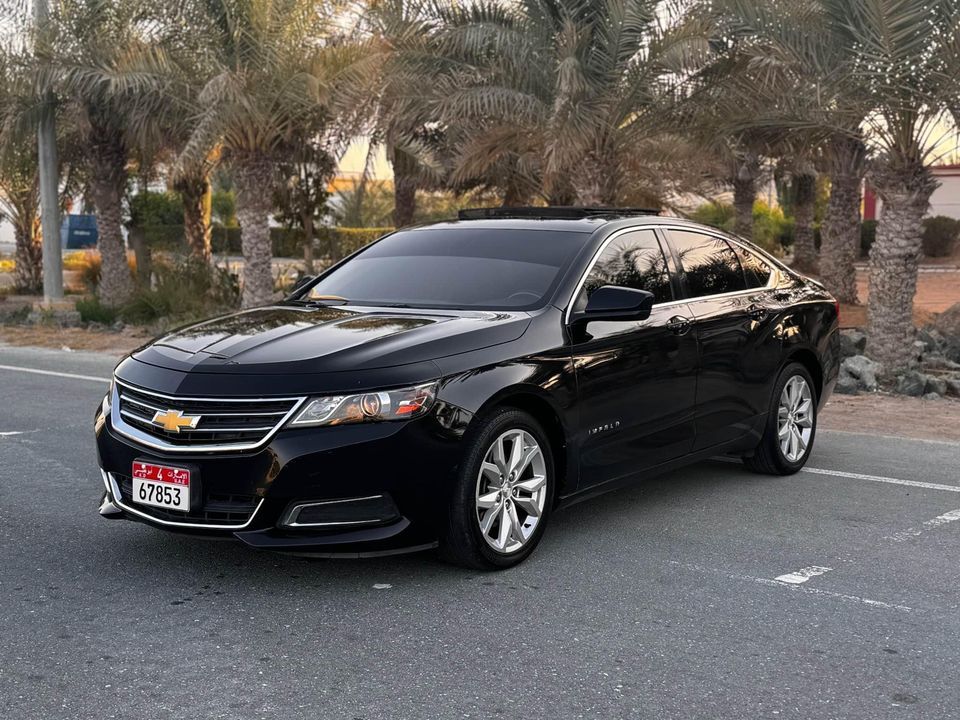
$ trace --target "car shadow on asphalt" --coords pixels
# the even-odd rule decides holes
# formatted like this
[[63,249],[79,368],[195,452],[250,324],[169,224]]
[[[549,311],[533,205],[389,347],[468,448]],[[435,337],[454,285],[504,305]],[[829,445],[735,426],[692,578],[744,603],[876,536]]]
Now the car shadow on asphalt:
[[[166,533],[135,522],[118,523],[126,558],[125,565],[133,575],[146,580],[160,576],[181,579],[187,583],[200,580],[211,587],[234,584],[271,586],[275,589],[301,587],[306,583],[365,583],[372,587],[412,578],[456,582],[471,578],[493,577],[499,574],[459,568],[443,562],[433,550],[389,556],[353,558],[322,558],[255,550],[237,540],[209,538]],[[553,555],[560,562],[567,550],[580,546],[586,537],[617,540],[618,527],[644,525],[659,508],[692,502],[700,504],[734,485],[751,486],[777,480],[749,472],[740,465],[714,461],[707,461],[688,468],[640,481],[560,510],[553,516],[547,533],[534,558],[508,573],[521,571],[537,560]]]

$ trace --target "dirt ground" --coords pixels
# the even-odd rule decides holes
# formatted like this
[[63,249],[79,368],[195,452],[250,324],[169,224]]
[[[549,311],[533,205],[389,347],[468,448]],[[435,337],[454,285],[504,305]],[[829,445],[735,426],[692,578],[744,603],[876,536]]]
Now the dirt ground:
[[894,436],[921,439],[960,442],[960,400],[952,399],[930,400],[879,393],[852,395],[833,395],[819,417],[820,428],[882,436]]
[[[918,288],[914,300],[914,321],[917,326],[925,325],[930,321],[935,313],[939,313],[960,301],[960,270],[944,270],[935,272],[923,271],[918,274]],[[841,310],[841,326],[845,328],[866,326],[866,304],[869,296],[868,287],[868,272],[861,268],[857,273],[857,282],[860,305],[842,305]]]
[[137,328],[127,328],[120,332],[100,331],[81,328],[60,328],[37,325],[0,325],[0,344],[95,352],[111,355],[123,355],[146,343],[150,338],[146,332]]

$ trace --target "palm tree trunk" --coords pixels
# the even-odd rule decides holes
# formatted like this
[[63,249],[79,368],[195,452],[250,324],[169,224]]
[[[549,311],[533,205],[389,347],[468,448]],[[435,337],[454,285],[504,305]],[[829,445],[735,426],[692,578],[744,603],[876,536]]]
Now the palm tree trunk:
[[577,168],[573,178],[573,187],[576,194],[576,202],[579,206],[590,207],[616,207],[618,196],[618,171],[616,161],[605,152],[591,152],[584,160],[581,165]]
[[860,241],[860,190],[865,170],[866,149],[864,143],[858,138],[841,137],[832,142],[833,154],[830,167],[831,175],[831,190],[821,232],[821,257],[820,268],[821,278],[827,288],[841,303],[855,304],[859,302],[854,264],[859,253]]
[[211,188],[208,178],[203,175],[180,178],[174,185],[181,197],[184,209],[184,234],[191,256],[205,263],[209,263],[211,259],[211,205],[212,195]]
[[527,196],[519,183],[510,182],[505,186],[502,204],[503,207],[519,207],[527,204]]
[[244,261],[242,280],[242,307],[246,308],[269,304],[274,301],[274,293],[272,269],[272,251],[269,228],[269,220],[272,209],[271,181],[273,176],[273,165],[263,158],[255,157],[235,163],[235,180],[237,188],[237,215],[241,229],[242,250]]
[[122,227],[122,200],[127,181],[126,154],[122,144],[106,139],[94,142],[91,148],[91,158],[93,173],[91,188],[95,203],[98,227],[98,247],[101,259],[101,274],[98,292],[101,302],[106,305],[116,307],[128,301],[134,289]]
[[816,176],[811,173],[800,173],[795,176],[794,241],[794,256],[793,267],[804,272],[816,272],[817,258],[813,224],[814,218],[816,191]]
[[304,260],[305,272],[309,275],[314,274],[314,226],[312,213],[304,212],[301,217],[301,223],[304,235],[303,242]]
[[19,218],[14,228],[15,240],[15,287],[19,293],[38,294],[43,291],[42,278],[42,238],[39,225],[36,216],[36,207],[32,212],[32,217]]
[[416,210],[416,191],[418,187],[418,168],[416,159],[405,151],[395,148],[393,152],[394,190],[395,206],[393,215],[395,227],[399,228],[413,224]]
[[868,353],[882,364],[888,373],[909,367],[915,361],[913,313],[913,303],[917,281],[917,272],[922,249],[922,220],[929,206],[929,199],[938,184],[928,169],[921,166],[908,166],[904,168],[883,167],[871,175],[871,181],[884,203],[878,226],[876,239],[870,251],[870,283],[868,313]]
[[749,240],[753,239],[753,210],[757,194],[757,178],[759,174],[759,159],[755,153],[746,153],[739,163],[733,181],[735,219],[734,224],[734,234]]

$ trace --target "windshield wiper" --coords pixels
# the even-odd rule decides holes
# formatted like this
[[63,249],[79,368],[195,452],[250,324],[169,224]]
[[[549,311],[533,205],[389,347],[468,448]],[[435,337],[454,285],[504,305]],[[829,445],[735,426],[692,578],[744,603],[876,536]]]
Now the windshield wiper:
[[350,301],[346,298],[336,295],[320,295],[322,296],[317,296],[300,299],[296,301],[309,306],[320,306],[325,307],[329,306],[349,304]]

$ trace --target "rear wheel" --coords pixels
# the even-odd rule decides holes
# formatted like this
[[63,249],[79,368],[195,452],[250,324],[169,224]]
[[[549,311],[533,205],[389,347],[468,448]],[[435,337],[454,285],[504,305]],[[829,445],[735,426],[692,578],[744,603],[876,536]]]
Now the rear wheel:
[[467,442],[465,460],[460,469],[450,507],[447,525],[441,543],[441,554],[450,561],[463,566],[480,569],[499,569],[513,566],[525,559],[540,541],[552,506],[554,487],[554,471],[551,450],[545,433],[535,419],[522,411],[504,408],[485,419]]
[[775,385],[764,434],[753,455],[743,459],[747,467],[757,472],[776,475],[788,475],[799,471],[805,464],[812,449],[816,431],[816,418],[817,400],[812,379],[805,367],[798,363],[791,363],[783,369]]

